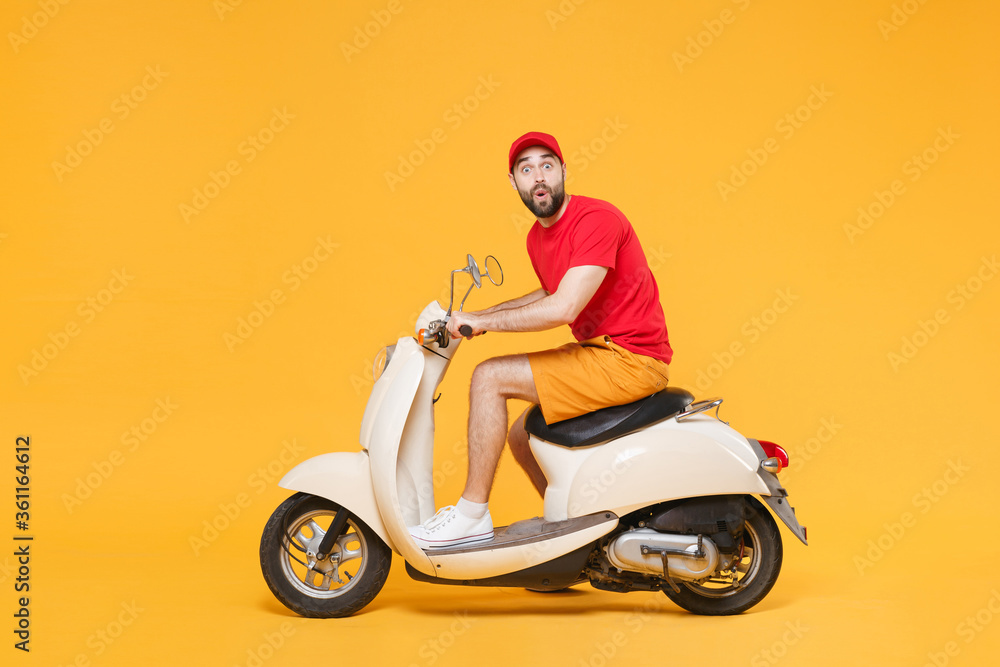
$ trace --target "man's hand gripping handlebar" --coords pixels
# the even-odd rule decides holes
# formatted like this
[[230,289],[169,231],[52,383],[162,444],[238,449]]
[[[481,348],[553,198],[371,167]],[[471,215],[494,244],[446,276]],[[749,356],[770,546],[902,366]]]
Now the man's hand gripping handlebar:
[[[449,333],[446,320],[436,320],[429,323],[429,328],[419,330],[417,334],[417,340],[418,344],[423,345],[433,342],[437,343],[440,348],[447,348],[452,337]],[[474,332],[471,326],[467,324],[462,324],[458,330],[460,335],[465,338],[470,339],[474,336]]]

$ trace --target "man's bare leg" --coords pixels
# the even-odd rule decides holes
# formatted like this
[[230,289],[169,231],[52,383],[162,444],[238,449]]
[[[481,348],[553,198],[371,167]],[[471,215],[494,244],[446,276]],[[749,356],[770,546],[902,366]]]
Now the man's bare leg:
[[513,455],[518,464],[522,467],[540,496],[544,497],[547,481],[529,446],[529,437],[525,429],[524,421],[530,408],[530,406],[512,425],[508,434],[508,444]]
[[492,358],[480,364],[473,373],[470,392],[470,406],[468,436],[469,452],[469,466],[467,482],[462,497],[474,503],[484,503],[488,501],[500,457],[506,440],[508,419],[507,399],[519,399],[537,403],[538,399],[528,358],[524,354]]

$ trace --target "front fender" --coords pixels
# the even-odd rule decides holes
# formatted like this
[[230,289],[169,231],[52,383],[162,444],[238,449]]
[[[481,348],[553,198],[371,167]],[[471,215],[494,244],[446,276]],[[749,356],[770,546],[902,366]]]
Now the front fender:
[[393,551],[398,552],[391,539],[380,514],[373,489],[370,462],[367,451],[353,452],[337,452],[318,455],[295,466],[279,481],[279,486],[290,490],[308,493],[325,498],[346,508],[373,530]]

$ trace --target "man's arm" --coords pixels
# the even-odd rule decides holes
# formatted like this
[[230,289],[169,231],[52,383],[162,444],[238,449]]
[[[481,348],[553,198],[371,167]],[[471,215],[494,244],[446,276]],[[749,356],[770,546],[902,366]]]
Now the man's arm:
[[521,297],[515,298],[476,312],[480,314],[488,314],[503,310],[507,310],[521,307],[534,302],[547,296],[548,294],[544,289],[540,288]]
[[487,310],[467,313],[454,312],[447,328],[455,336],[459,336],[459,329],[464,323],[473,328],[473,336],[487,331],[510,332],[542,331],[573,322],[594,295],[606,276],[608,268],[600,266],[576,266],[567,271],[555,293],[546,296],[542,289],[513,301],[535,298],[515,307],[503,308],[494,307]]

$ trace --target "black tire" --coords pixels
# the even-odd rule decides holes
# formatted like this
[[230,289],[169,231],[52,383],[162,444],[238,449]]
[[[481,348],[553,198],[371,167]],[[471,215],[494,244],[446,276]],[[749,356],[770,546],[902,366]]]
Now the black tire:
[[677,582],[680,592],[675,592],[667,585],[662,591],[677,605],[693,613],[703,615],[730,615],[742,613],[760,602],[768,593],[776,582],[781,566],[783,554],[782,544],[778,528],[770,514],[757,499],[750,497],[748,501],[747,518],[744,533],[744,555],[738,569],[739,586],[708,582]]
[[[392,552],[380,537],[353,514],[349,515],[344,534],[337,541],[329,558],[317,563],[305,554],[308,547],[315,549],[328,529],[339,507],[331,501],[305,493],[296,493],[278,506],[266,524],[262,535],[259,555],[262,572],[267,585],[278,600],[291,610],[304,617],[321,618],[343,617],[354,614],[372,601],[384,585],[388,575]],[[340,561],[346,553],[350,557]]]

